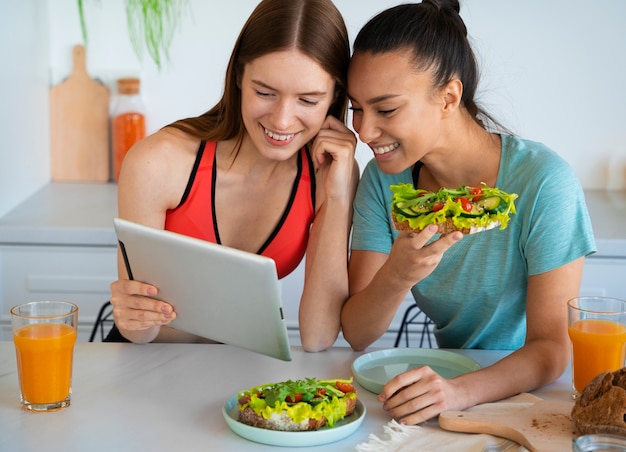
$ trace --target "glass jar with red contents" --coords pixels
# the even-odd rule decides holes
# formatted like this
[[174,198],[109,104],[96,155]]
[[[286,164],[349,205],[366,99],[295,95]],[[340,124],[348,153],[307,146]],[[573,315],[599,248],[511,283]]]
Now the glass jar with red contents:
[[138,141],[144,138],[146,134],[145,115],[145,108],[139,94],[140,82],[139,78],[122,78],[117,80],[117,87],[118,97],[112,112],[112,140],[113,180],[118,181],[123,159],[130,148]]

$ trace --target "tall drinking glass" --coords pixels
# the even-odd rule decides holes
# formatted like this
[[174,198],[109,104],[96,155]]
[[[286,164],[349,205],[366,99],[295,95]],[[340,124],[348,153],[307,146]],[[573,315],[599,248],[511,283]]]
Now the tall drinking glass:
[[13,336],[16,352],[20,391],[20,397],[23,409],[40,412],[55,411],[69,406],[71,397],[71,384],[73,352],[77,334],[78,307],[73,303],[61,301],[35,301],[12,307],[11,313]]
[[572,375],[574,392],[573,396],[577,397],[594,377],[606,371],[614,371],[624,367],[626,338],[626,301],[608,297],[584,296],[574,298],[568,301],[568,331],[572,344]]

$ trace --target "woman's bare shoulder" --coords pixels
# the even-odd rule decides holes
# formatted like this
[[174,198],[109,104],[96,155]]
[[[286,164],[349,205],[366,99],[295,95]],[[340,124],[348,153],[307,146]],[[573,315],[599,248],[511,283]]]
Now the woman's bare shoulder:
[[164,128],[148,136],[134,145],[129,152],[129,154],[136,154],[141,158],[150,157],[154,159],[163,159],[167,160],[174,159],[186,159],[190,158],[194,159],[197,152],[200,140],[176,129],[170,128]]
[[173,208],[177,205],[181,198],[187,185],[195,160],[200,141],[176,130],[161,129],[137,143],[130,149],[123,162],[119,183],[120,200],[124,205],[127,201],[133,204],[143,202],[150,204],[156,203],[163,209]]

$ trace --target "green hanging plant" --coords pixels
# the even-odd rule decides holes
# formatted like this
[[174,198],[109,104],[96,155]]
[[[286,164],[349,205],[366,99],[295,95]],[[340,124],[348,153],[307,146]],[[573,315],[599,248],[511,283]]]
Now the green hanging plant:
[[77,0],[78,6],[81,29],[83,41],[86,44],[88,40],[87,31],[85,21],[83,2],[83,0]]
[[183,10],[188,0],[126,0],[127,23],[132,45],[137,56],[141,60],[145,49],[152,58],[160,71],[163,60],[169,61],[169,50]]
[[[181,15],[189,0],[126,0],[126,7],[127,25],[131,42],[133,49],[139,60],[143,60],[144,53],[146,50],[160,71],[164,60],[169,62],[169,49],[178,27]],[[88,40],[84,15],[83,0],[77,0],[83,40],[86,44]]]

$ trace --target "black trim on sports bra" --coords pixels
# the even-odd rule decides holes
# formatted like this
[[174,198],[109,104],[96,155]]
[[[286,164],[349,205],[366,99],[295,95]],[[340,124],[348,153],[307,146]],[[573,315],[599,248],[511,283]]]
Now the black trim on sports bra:
[[[288,216],[295,199],[298,190],[298,186],[301,178],[303,164],[302,159],[302,153],[298,150],[297,167],[297,173],[294,182],[292,186],[290,197],[286,207],[280,220],[275,228],[266,241],[261,247],[257,253],[260,254],[268,247],[279,232],[286,220]],[[308,155],[308,151],[306,154]]]
[[219,234],[216,212],[215,201],[217,169],[217,163],[216,159],[217,155],[217,143],[216,145],[216,149],[214,153],[211,180],[211,202],[212,212],[211,212],[215,238],[217,244],[221,244],[221,240]]
[[417,161],[419,162],[416,162],[413,168],[412,173],[413,184],[414,188],[418,188],[419,174],[420,170],[423,165],[422,161]]
[[312,159],[312,158],[307,146],[307,150],[306,154],[309,167],[309,171],[311,183],[311,191],[312,207],[312,211],[315,212],[316,210],[316,179],[315,170]]
[[[256,254],[260,254],[268,247],[279,232],[286,220],[293,204],[297,193],[302,171],[303,164],[301,152],[299,150],[297,161],[297,173],[293,183],[289,200],[283,213],[278,223],[268,238],[260,248]],[[221,244],[221,240],[219,234],[215,203],[217,168],[216,156],[218,152],[215,152],[213,164],[211,196],[212,196],[212,217],[215,237],[217,244]]]
[[177,207],[177,208],[184,204],[184,203],[188,197],[193,185],[198,169],[200,165],[205,148],[206,142],[202,140],[199,147],[197,154],[190,176],[184,193]]

